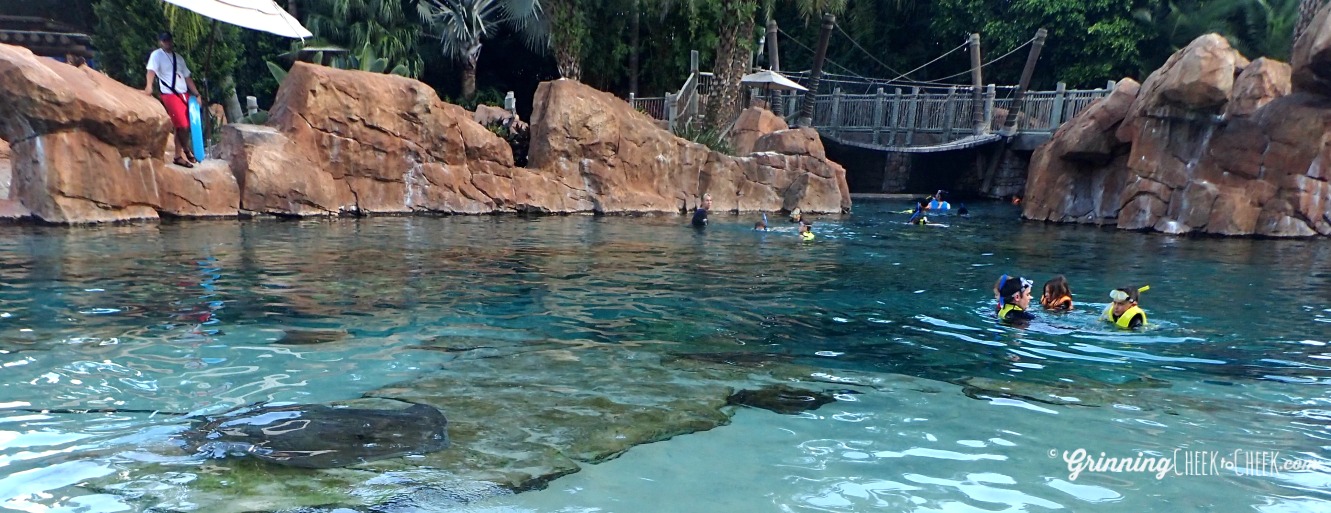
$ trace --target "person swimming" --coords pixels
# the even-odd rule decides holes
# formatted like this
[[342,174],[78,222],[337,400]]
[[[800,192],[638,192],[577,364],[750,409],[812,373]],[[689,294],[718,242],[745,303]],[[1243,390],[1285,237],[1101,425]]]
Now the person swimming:
[[712,198],[711,194],[704,194],[704,195],[699,205],[695,210],[694,214],[691,221],[691,225],[696,228],[702,228],[707,226],[708,218],[708,211],[712,206]]
[[1067,311],[1071,310],[1073,305],[1069,283],[1063,275],[1058,275],[1045,283],[1040,301],[1041,305],[1048,310],[1063,311]]
[[801,223],[799,229],[799,234],[802,241],[807,242],[812,241],[816,238],[812,230],[811,224]]
[[1030,292],[1034,281],[1021,277],[1010,277],[1004,274],[998,281],[996,292],[1000,302],[1000,307],[997,314],[1000,321],[1011,324],[1025,323],[1036,318],[1034,315],[1027,311],[1031,298]]
[[929,202],[925,205],[925,209],[937,211],[945,210],[949,210],[951,207],[947,201],[943,200],[943,196],[946,194],[946,190],[938,190],[932,197]]
[[1138,288],[1134,287],[1124,287],[1110,291],[1110,297],[1113,303],[1107,307],[1100,319],[1110,322],[1121,329],[1136,329],[1146,325],[1146,314],[1138,305],[1140,293],[1149,290],[1149,285]]
[[922,225],[929,224],[929,219],[925,216],[926,208],[925,199],[918,199],[916,205],[911,217],[908,221],[909,224],[915,224]]
[[970,213],[968,209],[964,204],[960,204],[956,214],[961,217],[969,217]]

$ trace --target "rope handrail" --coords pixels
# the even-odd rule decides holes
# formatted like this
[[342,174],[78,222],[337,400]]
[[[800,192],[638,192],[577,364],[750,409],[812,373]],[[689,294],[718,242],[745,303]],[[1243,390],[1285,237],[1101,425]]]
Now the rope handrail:
[[[1036,40],[1032,38],[1021,45],[1014,48],[1010,51],[997,58],[991,60],[980,65],[978,69],[982,69],[1003,59],[1010,56],[1014,53],[1031,44]],[[976,68],[972,67],[962,72],[930,81],[928,82],[940,82],[966,75],[976,70]]]
[[879,60],[870,52],[861,46],[857,41],[841,28],[841,24],[834,24],[835,28],[858,49],[865,53],[869,58],[892,73],[897,73],[905,76],[908,74],[904,74]]

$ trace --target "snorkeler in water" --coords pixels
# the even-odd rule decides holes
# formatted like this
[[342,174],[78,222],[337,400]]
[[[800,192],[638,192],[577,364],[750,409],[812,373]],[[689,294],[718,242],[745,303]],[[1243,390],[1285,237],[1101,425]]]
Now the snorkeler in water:
[[812,230],[812,224],[801,223],[799,227],[799,233],[801,240],[805,242],[809,242],[814,240],[815,236]]
[[1122,329],[1136,329],[1146,325],[1146,315],[1139,305],[1139,294],[1148,290],[1150,285],[1139,287],[1127,287],[1116,289],[1110,292],[1110,297],[1113,302],[1102,314],[1101,319],[1109,322]]
[[925,205],[925,199],[921,199],[916,201],[916,206],[911,217],[908,221],[909,224],[915,224],[922,225],[929,224],[929,220],[925,215],[926,208]]
[[1029,306],[1033,281],[1022,277],[1011,277],[1004,274],[999,280],[996,286],[996,293],[1000,302],[998,313],[998,318],[1005,323],[1014,324],[1024,323],[1033,320],[1035,316],[1026,310]]

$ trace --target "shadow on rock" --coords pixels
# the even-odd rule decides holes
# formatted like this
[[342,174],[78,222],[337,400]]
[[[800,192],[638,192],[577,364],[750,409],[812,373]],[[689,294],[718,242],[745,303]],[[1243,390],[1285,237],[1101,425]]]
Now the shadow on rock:
[[416,404],[404,409],[376,409],[346,408],[304,404],[275,407],[269,406],[237,410],[210,418],[181,434],[187,449],[210,457],[249,456],[280,465],[307,468],[335,468],[411,454],[424,454],[443,450],[449,446],[446,417],[437,409],[428,405]]
[[835,402],[835,398],[827,392],[818,392],[781,385],[770,385],[756,390],[742,390],[728,397],[727,403],[731,405],[738,405],[759,408],[782,414],[794,415],[807,411],[815,410],[823,405]]

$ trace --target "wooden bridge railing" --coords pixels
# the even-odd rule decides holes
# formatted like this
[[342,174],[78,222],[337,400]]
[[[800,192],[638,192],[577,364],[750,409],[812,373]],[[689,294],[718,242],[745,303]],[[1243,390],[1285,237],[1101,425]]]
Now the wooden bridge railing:
[[[813,126],[830,136],[884,147],[923,146],[945,144],[976,135],[995,133],[1003,129],[1005,114],[1013,105],[1012,88],[989,85],[984,88],[978,105],[970,87],[962,86],[938,87],[902,87],[880,88],[869,94],[847,94],[836,88],[829,94],[817,94],[814,104]],[[1112,92],[1112,81],[1104,89],[1070,90],[1061,82],[1054,91],[1033,91],[1026,94],[1021,114],[1017,119],[1016,133],[1049,134],[1096,101]],[[677,123],[686,116],[696,115],[697,93],[686,96],[671,94],[663,98],[629,98],[632,105],[656,118]],[[779,113],[791,121],[798,111],[799,96],[784,92],[780,104],[785,112]],[[701,89],[694,75],[680,93]],[[975,127],[976,109],[981,111],[982,126]],[[763,94],[755,90],[750,94]]]

